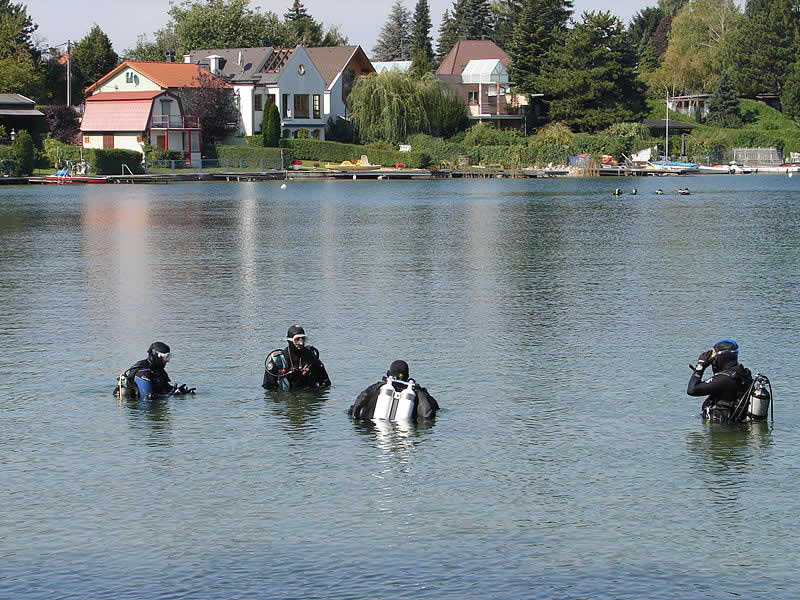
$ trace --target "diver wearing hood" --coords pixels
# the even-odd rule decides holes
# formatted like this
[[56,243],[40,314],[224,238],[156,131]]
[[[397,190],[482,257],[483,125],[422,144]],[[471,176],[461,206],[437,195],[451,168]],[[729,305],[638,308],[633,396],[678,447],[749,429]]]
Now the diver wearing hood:
[[286,340],[288,344],[286,348],[272,351],[265,360],[265,371],[262,386],[267,389],[278,389],[286,391],[302,388],[313,388],[330,386],[331,382],[324,366],[319,357],[319,351],[314,347],[306,344],[306,336],[304,328],[296,325],[288,328]]
[[392,362],[385,376],[381,381],[373,384],[361,392],[347,413],[356,419],[372,419],[405,420],[409,421],[431,419],[435,417],[439,405],[426,389],[409,378],[409,368],[406,362],[401,360]]
[[[699,356],[688,384],[687,394],[691,396],[708,396],[702,405],[703,417],[714,422],[723,423],[730,422],[739,400],[748,392],[753,381],[751,372],[738,362],[738,345],[734,340],[726,339],[715,344],[712,349],[704,352]],[[702,381],[703,374],[709,363],[713,371],[712,377]]]
[[188,388],[184,385],[179,386],[171,382],[165,368],[171,357],[171,352],[169,346],[162,342],[155,342],[150,345],[146,358],[137,362],[119,376],[117,386],[114,393],[119,396],[130,398],[140,397],[145,398],[174,395],[193,394],[196,388]]

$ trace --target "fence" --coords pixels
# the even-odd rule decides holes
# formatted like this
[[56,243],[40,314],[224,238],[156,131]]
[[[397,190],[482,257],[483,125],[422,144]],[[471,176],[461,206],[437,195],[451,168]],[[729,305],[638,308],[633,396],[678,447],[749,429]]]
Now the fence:
[[783,157],[781,152],[776,148],[734,148],[729,151],[731,159],[742,165],[751,166],[760,166],[773,165],[777,166],[783,164]]
[[[225,169],[235,171],[242,171],[263,172],[268,171],[283,170],[282,158],[228,158],[224,159],[202,159],[199,169]],[[168,169],[172,170],[198,167],[186,164],[184,160],[149,160],[147,163],[147,169]]]

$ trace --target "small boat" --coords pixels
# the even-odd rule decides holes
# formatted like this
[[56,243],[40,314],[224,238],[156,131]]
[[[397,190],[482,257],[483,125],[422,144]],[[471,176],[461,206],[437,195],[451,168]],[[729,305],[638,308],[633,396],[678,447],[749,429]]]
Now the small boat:
[[358,159],[354,162],[347,160],[337,164],[325,164],[325,168],[335,170],[343,170],[347,171],[358,170],[376,170],[381,168],[381,165],[370,164],[366,155],[362,155],[360,159]]
[[67,171],[65,175],[58,172],[55,174],[46,176],[42,178],[34,179],[38,182],[56,184],[99,184],[108,183],[109,178],[104,176],[74,175],[70,175]]
[[699,165],[695,163],[662,160],[656,161],[648,162],[646,169],[662,173],[683,174],[693,172],[698,172]]
[[701,174],[749,174],[753,172],[751,168],[740,165],[734,161],[733,161],[728,164],[720,164],[709,166],[698,165],[698,169]]

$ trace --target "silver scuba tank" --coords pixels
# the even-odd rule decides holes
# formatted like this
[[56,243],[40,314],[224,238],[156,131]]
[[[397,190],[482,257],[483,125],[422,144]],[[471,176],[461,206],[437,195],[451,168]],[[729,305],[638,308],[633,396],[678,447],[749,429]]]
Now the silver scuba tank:
[[[387,377],[387,381],[379,390],[375,408],[373,414],[373,419],[397,420],[401,421],[406,420],[410,420],[413,414],[416,398],[413,380],[405,381]],[[402,391],[397,392],[393,383],[405,386]]]
[[767,418],[771,400],[771,395],[768,386],[768,380],[762,374],[756,374],[753,384],[752,390],[749,398],[747,411],[748,417],[754,420],[763,420]]

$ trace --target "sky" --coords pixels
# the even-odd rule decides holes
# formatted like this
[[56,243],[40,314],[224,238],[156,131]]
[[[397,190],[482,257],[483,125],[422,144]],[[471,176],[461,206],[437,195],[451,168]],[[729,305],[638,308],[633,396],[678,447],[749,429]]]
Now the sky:
[[[15,0],[25,5],[32,20],[38,25],[35,41],[52,46],[81,40],[95,23],[108,35],[116,52],[120,54],[135,45],[139,36],[145,33],[151,42],[154,32],[164,26],[168,20],[167,12],[170,5],[169,0],[71,0],[64,2],[53,0]],[[303,0],[304,6],[313,17],[327,26],[337,25],[352,45],[360,44],[369,56],[394,0]],[[609,10],[627,24],[633,14],[644,7],[657,5],[657,1],[633,0],[573,0],[575,18],[585,11]],[[433,24],[432,37],[436,38],[442,13],[452,7],[452,0],[428,0]],[[281,17],[291,4],[291,0],[251,0],[250,7],[275,12]],[[404,0],[404,4],[412,13],[417,0]]]

